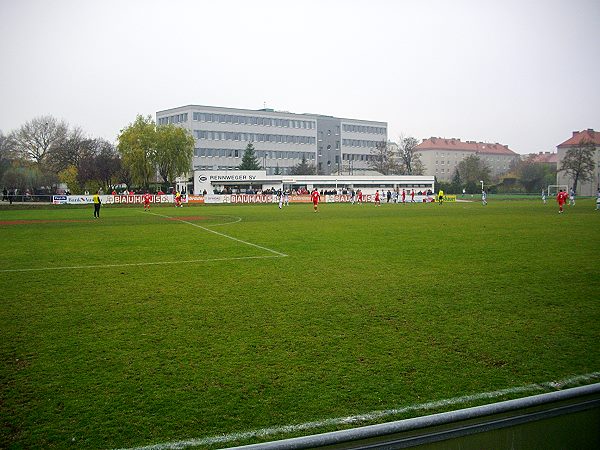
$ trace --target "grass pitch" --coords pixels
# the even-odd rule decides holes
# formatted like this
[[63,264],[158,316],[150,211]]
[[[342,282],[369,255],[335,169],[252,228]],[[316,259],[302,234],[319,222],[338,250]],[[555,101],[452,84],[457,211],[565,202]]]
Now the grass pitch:
[[[600,276],[600,216],[590,200],[580,200],[560,216],[555,205],[532,201],[414,205],[322,204],[317,215],[309,204],[295,204],[280,211],[275,205],[172,207],[153,207],[149,214],[140,208],[103,206],[101,220],[92,219],[92,208],[49,207],[24,210],[0,208],[0,418],[0,448],[123,448],[196,439],[207,448],[286,437],[285,426],[316,423],[309,433],[344,428],[328,419],[392,410],[429,402],[591,374],[600,373]],[[250,432],[267,428],[276,431],[261,439]],[[382,417],[379,421],[409,417],[407,413]],[[221,443],[209,438],[224,435],[234,437]]]

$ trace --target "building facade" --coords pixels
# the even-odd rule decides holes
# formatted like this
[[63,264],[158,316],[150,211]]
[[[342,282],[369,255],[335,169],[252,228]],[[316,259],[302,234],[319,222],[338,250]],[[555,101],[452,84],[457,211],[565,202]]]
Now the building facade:
[[487,143],[471,141],[464,142],[459,139],[432,137],[424,140],[416,148],[424,167],[424,174],[435,176],[439,182],[450,182],[459,163],[465,158],[471,155],[477,155],[490,169],[491,176],[495,177],[509,171],[512,162],[519,159],[519,155],[504,145],[497,143]]
[[595,145],[594,160],[595,168],[590,181],[586,181],[578,180],[577,191],[577,195],[590,196],[596,195],[597,190],[600,189],[600,132],[596,132],[592,129],[588,129],[581,131],[573,131],[571,138],[568,139],[557,146],[558,169],[557,176],[557,185],[566,185],[571,189],[574,181],[571,175],[566,174],[565,172],[560,170],[562,166],[562,161],[569,149],[578,147],[583,143],[589,142]]
[[185,128],[191,132],[196,141],[193,160],[193,170],[236,170],[241,163],[243,155],[248,143],[252,143],[260,166],[269,174],[287,174],[305,158],[308,163],[314,165],[319,175],[362,173],[368,171],[368,162],[377,142],[387,140],[387,123],[352,119],[346,119],[314,114],[298,114],[267,109],[253,110],[195,105],[190,105],[156,112],[156,125],[174,124]]

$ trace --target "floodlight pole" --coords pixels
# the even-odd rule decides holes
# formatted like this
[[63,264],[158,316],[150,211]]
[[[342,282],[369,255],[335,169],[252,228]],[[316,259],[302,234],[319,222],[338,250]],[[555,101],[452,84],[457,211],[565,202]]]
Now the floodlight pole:
[[483,192],[484,186],[484,181],[482,180],[480,180],[481,185],[481,189]]

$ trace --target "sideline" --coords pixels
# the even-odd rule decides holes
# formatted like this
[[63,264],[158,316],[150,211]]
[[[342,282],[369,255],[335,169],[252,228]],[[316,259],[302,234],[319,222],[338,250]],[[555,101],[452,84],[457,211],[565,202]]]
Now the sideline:
[[566,379],[535,384],[458,397],[420,404],[411,405],[397,409],[370,412],[362,415],[334,418],[300,424],[266,428],[256,430],[203,438],[198,438],[131,448],[122,448],[117,450],[167,450],[182,449],[197,446],[205,446],[255,438],[262,438],[278,434],[310,430],[328,426],[344,425],[369,421],[406,413],[424,411],[467,403],[474,401],[498,398],[507,395],[529,393],[539,391],[556,391],[572,385],[587,383],[593,380],[600,379],[600,371],[577,376]]

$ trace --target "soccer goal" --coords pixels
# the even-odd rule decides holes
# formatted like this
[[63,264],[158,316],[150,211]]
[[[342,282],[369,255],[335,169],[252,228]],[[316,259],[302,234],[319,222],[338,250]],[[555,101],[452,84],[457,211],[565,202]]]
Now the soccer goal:
[[561,189],[565,192],[568,192],[569,190],[567,185],[548,185],[547,191],[548,195],[548,197],[552,197],[557,195],[557,194]]

